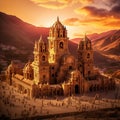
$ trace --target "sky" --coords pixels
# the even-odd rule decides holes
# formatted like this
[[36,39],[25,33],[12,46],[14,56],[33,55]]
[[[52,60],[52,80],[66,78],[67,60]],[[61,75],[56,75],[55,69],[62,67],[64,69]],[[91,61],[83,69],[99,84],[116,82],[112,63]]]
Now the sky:
[[0,0],[0,11],[5,13],[7,14],[14,15],[19,18],[28,23],[32,24],[36,26],[45,27],[50,27],[53,25],[57,18],[58,15],[61,22],[61,23],[65,25],[67,29],[69,38],[77,38],[81,37],[85,34],[99,33],[110,30],[115,29],[119,29],[120,23],[120,0]]

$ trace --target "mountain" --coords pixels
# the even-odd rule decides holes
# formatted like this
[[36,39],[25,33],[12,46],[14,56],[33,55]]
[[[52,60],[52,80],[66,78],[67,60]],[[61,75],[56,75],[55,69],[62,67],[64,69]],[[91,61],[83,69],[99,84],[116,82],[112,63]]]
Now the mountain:
[[[88,35],[87,35],[90,40],[92,41],[94,53],[94,59],[95,65],[102,69],[107,68],[108,71],[110,72],[115,71],[115,70],[120,68],[120,30],[112,30],[98,34],[96,33]],[[76,44],[80,43],[78,42],[83,38],[75,38],[70,41]]]
[[[87,36],[92,42],[97,40],[101,40],[103,38],[107,38],[109,36],[114,35],[115,31],[116,32],[120,30],[112,30],[104,32],[103,32],[99,34],[98,33],[88,34]],[[71,41],[78,44],[79,42],[82,38],[73,38],[75,39],[71,39]]]
[[27,60],[32,58],[33,47],[34,45],[34,41],[39,39],[39,38],[41,34],[46,41],[48,35],[49,29],[50,28],[41,27],[37,27],[27,23],[16,17],[17,16],[8,15],[4,13],[0,12],[0,70],[3,66],[7,66],[13,58],[14,59],[19,60],[19,58],[22,62],[26,62]]
[[[23,21],[15,16],[8,15],[4,13],[0,12],[0,70],[8,65],[12,59],[20,60],[25,63],[26,62],[30,59],[32,60],[33,58],[33,53],[34,41],[39,39],[39,38],[41,34],[43,38],[46,42],[47,41],[48,31],[49,33],[49,28],[41,27],[37,27],[27,23]],[[110,31],[104,32],[99,34],[97,33],[87,35],[92,41],[93,46],[94,50],[94,58],[95,66],[96,66],[103,69],[106,68],[109,70],[110,68],[113,71],[120,68],[120,52],[119,54],[120,48],[120,30],[112,30]],[[82,38],[77,38],[69,40],[69,47],[70,51],[73,55],[77,56],[77,51],[76,53],[77,45]]]
[[72,38],[74,39],[70,39],[70,41],[76,44],[80,44],[78,43],[83,39],[81,38]]
[[34,41],[38,39],[40,35],[44,35],[43,36],[45,39],[48,35],[49,28],[40,27],[36,27],[30,24],[24,22],[15,16],[5,14],[5,13],[0,12],[0,42],[7,45],[12,45],[16,47],[18,47],[23,46],[23,48],[25,43],[28,48],[32,46],[31,45],[35,42]]
[[[94,52],[95,51],[97,52],[96,57],[99,53],[102,57],[106,58],[103,62],[99,59],[98,59],[97,63],[99,63],[99,66],[101,62],[102,62],[101,66],[105,67],[104,66],[108,69],[109,73],[110,72],[114,71],[120,68],[120,30],[112,30],[110,31],[102,33],[104,34],[99,34],[101,35],[97,37],[99,38],[94,39],[92,43],[93,43]],[[108,61],[105,61],[106,60]]]
[[112,77],[114,77],[120,79],[120,70],[115,71],[112,75]]
[[93,42],[94,49],[96,49],[103,52],[104,53],[111,54],[120,55],[120,51],[119,53],[120,49],[120,30],[115,30],[110,32],[108,32],[110,33],[105,36],[102,36],[98,38],[96,38]]
[[[94,50],[98,51],[102,51],[100,52],[107,54],[111,54],[120,56],[120,51],[119,53],[120,49],[120,30],[112,30],[110,31],[104,32],[99,34],[95,33],[93,34],[87,35],[90,40],[92,41]],[[78,44],[79,42],[82,38],[74,38],[76,39],[72,39],[71,41]]]

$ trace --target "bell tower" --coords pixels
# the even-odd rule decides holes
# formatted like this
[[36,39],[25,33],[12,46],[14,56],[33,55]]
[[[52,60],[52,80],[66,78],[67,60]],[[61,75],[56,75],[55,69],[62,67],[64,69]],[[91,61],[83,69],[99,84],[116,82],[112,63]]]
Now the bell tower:
[[49,34],[48,40],[49,42],[49,48],[48,48],[50,53],[49,54],[49,63],[57,63],[55,62],[59,61],[60,57],[64,54],[68,54],[69,53],[68,46],[68,40],[66,27],[63,26],[59,20],[59,17],[57,17],[57,21],[54,23],[50,29]]
[[39,40],[35,42],[34,50],[33,54],[34,52],[33,70],[34,68],[34,80],[36,84],[42,83],[41,84],[49,83],[49,70],[48,55],[49,55],[48,48],[47,44],[43,41],[42,36],[41,36]]
[[80,41],[78,45],[77,53],[78,55],[77,54],[78,58],[78,67],[79,71],[83,74],[84,77],[89,79],[93,74],[93,51],[91,42],[86,35],[85,35],[83,39],[83,40]]

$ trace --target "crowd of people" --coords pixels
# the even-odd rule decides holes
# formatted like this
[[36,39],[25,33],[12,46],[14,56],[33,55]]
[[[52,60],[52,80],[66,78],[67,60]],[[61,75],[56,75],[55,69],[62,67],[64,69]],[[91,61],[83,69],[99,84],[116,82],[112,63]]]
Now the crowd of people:
[[[88,111],[95,110],[103,108],[120,107],[120,99],[113,99],[103,98],[101,95],[97,94],[93,96],[88,95],[90,96],[85,95],[77,96],[59,97],[56,96],[56,98],[41,98],[43,99],[30,98],[25,94],[23,94],[15,88],[13,86],[9,86],[6,82],[0,82],[0,105],[1,107],[0,112],[0,116],[5,116],[12,119],[25,117],[38,116],[46,115],[50,114],[63,113]],[[114,90],[115,94],[117,93]],[[107,96],[107,93],[106,94]]]

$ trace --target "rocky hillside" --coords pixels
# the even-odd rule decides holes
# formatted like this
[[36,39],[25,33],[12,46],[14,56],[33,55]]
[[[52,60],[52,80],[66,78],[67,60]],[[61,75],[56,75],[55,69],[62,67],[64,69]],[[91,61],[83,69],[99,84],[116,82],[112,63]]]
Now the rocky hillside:
[[[95,33],[87,36],[89,37],[87,38],[91,39],[93,45],[94,53],[94,61],[96,66],[103,69],[107,69],[107,72],[111,72],[110,73],[118,69],[120,69],[120,30],[113,30],[105,32],[99,34]],[[71,40],[72,42],[78,44],[81,39],[82,38],[76,38]]]
[[34,41],[39,39],[40,35],[42,35],[45,40],[47,39],[49,28],[41,27],[37,27],[30,24],[26,23],[15,16],[8,15],[1,12],[0,13],[0,69],[4,66],[5,66],[13,59],[19,60],[19,58],[22,62],[26,62],[29,59],[31,59],[33,49]]
[[103,53],[116,55],[120,55],[120,30],[116,30],[116,31],[113,32],[113,31],[109,34],[108,35],[103,37],[101,36],[102,37],[93,41],[94,49],[96,49],[103,52]]
[[[120,51],[119,53],[120,49],[120,30],[112,30],[110,31],[104,32],[99,34],[95,33],[93,34],[87,35],[90,40],[91,40],[93,44],[94,50],[103,52],[103,53],[107,54],[111,54],[120,56]],[[72,39],[71,41],[77,44],[79,43],[79,41],[83,38],[74,38],[76,39]]]
[[112,75],[112,77],[114,77],[120,79],[120,70],[115,71]]
[[29,48],[33,44],[35,40],[39,38],[40,34],[41,36],[42,34],[45,39],[48,35],[49,28],[39,27],[34,26],[30,24],[24,22],[18,18],[14,16],[8,15],[0,12],[0,42],[6,45],[13,45],[15,47],[20,47],[21,45],[21,49],[25,45]]

